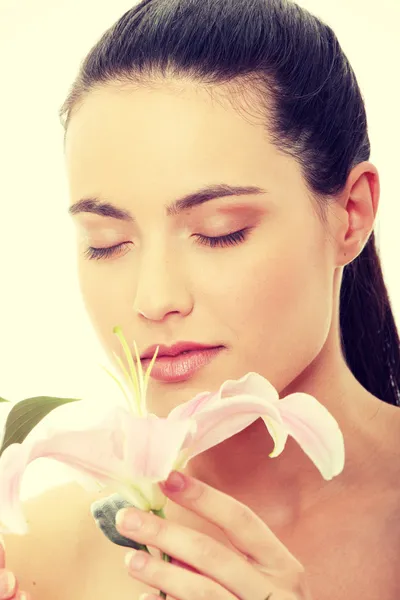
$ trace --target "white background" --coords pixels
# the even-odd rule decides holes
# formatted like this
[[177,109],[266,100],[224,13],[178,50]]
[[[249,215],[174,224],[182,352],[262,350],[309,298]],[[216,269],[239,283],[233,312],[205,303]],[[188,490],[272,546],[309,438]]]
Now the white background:
[[[76,272],[76,254],[72,222],[67,214],[68,196],[63,154],[63,130],[58,118],[58,111],[85,55],[106,29],[136,3],[131,1],[100,2],[93,0],[0,0],[0,67],[1,79],[0,102],[0,273],[1,277],[0,314],[0,395],[14,402],[33,396],[44,395],[88,399],[91,406],[105,407],[111,402],[121,402],[121,395],[112,379],[100,368],[99,364],[109,364],[87,317],[80,295]],[[382,0],[368,4],[363,0],[301,0],[297,2],[321,17],[334,29],[356,73],[366,102],[372,151],[371,159],[380,171],[381,197],[375,231],[380,248],[384,271],[397,322],[400,322],[400,287],[398,275],[400,250],[399,227],[399,154],[400,124],[399,114],[400,0]],[[27,470],[23,483],[23,497],[36,494],[71,477],[63,466],[47,459],[40,459]],[[9,408],[4,404],[0,409],[0,426],[4,421]]]

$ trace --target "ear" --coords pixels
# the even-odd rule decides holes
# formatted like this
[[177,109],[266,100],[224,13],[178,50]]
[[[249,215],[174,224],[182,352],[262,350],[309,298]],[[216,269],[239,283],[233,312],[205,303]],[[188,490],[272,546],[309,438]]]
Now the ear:
[[353,168],[349,176],[344,190],[337,199],[337,201],[333,206],[334,219],[332,224],[337,250],[337,266],[344,266],[353,261],[361,253],[368,241],[374,227],[379,203],[380,191],[379,173],[377,169],[372,163],[365,161]]

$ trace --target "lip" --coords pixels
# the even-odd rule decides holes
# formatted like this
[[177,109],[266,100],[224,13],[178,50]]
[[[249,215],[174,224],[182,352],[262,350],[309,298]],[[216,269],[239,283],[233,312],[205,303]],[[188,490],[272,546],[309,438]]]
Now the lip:
[[155,344],[149,347],[142,353],[140,357],[141,359],[152,358],[158,346],[159,350],[157,355],[157,359],[164,356],[168,356],[172,357],[176,356],[185,351],[200,350],[208,349],[218,347],[215,345],[206,345],[195,342],[185,341],[181,341],[169,346],[161,344]]
[[[224,346],[200,348],[198,347],[183,354],[181,353],[175,356],[163,356],[158,359],[158,354],[150,373],[150,377],[158,381],[167,382],[178,382],[187,380],[191,377],[200,369],[209,363],[222,351]],[[145,372],[152,358],[145,358],[140,361]]]

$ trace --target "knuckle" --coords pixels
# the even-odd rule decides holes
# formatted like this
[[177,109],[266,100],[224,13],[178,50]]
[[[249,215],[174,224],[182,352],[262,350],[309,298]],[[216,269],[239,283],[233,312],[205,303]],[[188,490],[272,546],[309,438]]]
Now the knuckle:
[[164,535],[168,526],[168,522],[160,517],[153,515],[146,524],[145,529],[146,534],[154,538],[156,537],[160,537]]
[[235,525],[239,530],[243,528],[247,528],[254,525],[255,521],[255,516],[251,509],[244,505],[242,505],[238,508],[237,508],[233,517]]
[[163,581],[165,584],[165,565],[158,560],[151,557],[146,563],[142,572],[146,571],[146,576],[151,578],[157,586],[162,586]]
[[213,540],[208,538],[203,535],[198,535],[193,537],[193,546],[201,564],[209,563],[213,563],[215,561],[221,561],[221,551],[217,543]]
[[195,550],[196,554],[203,563],[204,558],[208,557],[212,551],[210,540],[202,534],[198,534],[193,536],[192,541],[192,546]]
[[218,585],[202,577],[198,584],[194,587],[190,589],[190,593],[183,597],[191,598],[191,600],[226,600],[227,596]]
[[208,501],[209,491],[207,487],[199,481],[195,481],[191,486],[191,490],[186,493],[186,497],[195,505],[200,501],[204,503]]

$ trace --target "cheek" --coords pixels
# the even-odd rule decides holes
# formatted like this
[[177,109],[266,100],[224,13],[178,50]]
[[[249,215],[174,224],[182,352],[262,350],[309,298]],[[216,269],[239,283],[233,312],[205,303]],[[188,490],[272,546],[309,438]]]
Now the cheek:
[[227,291],[218,308],[222,325],[228,324],[233,335],[232,342],[243,372],[247,370],[254,370],[266,376],[279,390],[285,382],[292,379],[308,365],[320,351],[328,335],[331,322],[333,288],[329,273],[328,263],[321,247],[299,249],[294,246],[281,251],[273,256],[264,250],[264,257],[260,251],[254,259],[246,262],[246,269],[237,264],[228,281],[227,275],[219,279],[218,286]]
[[207,277],[201,288],[207,290],[207,297],[212,308],[220,313],[230,317],[230,322],[245,325],[252,321],[274,322],[287,318],[291,313],[299,314],[299,303],[312,295],[312,288],[317,285],[320,278],[319,267],[312,262],[309,253],[299,252],[292,248],[288,250],[280,249],[276,251],[266,248],[265,244],[255,246],[242,253],[238,252],[236,259],[230,256],[226,264],[220,264],[213,277]]

